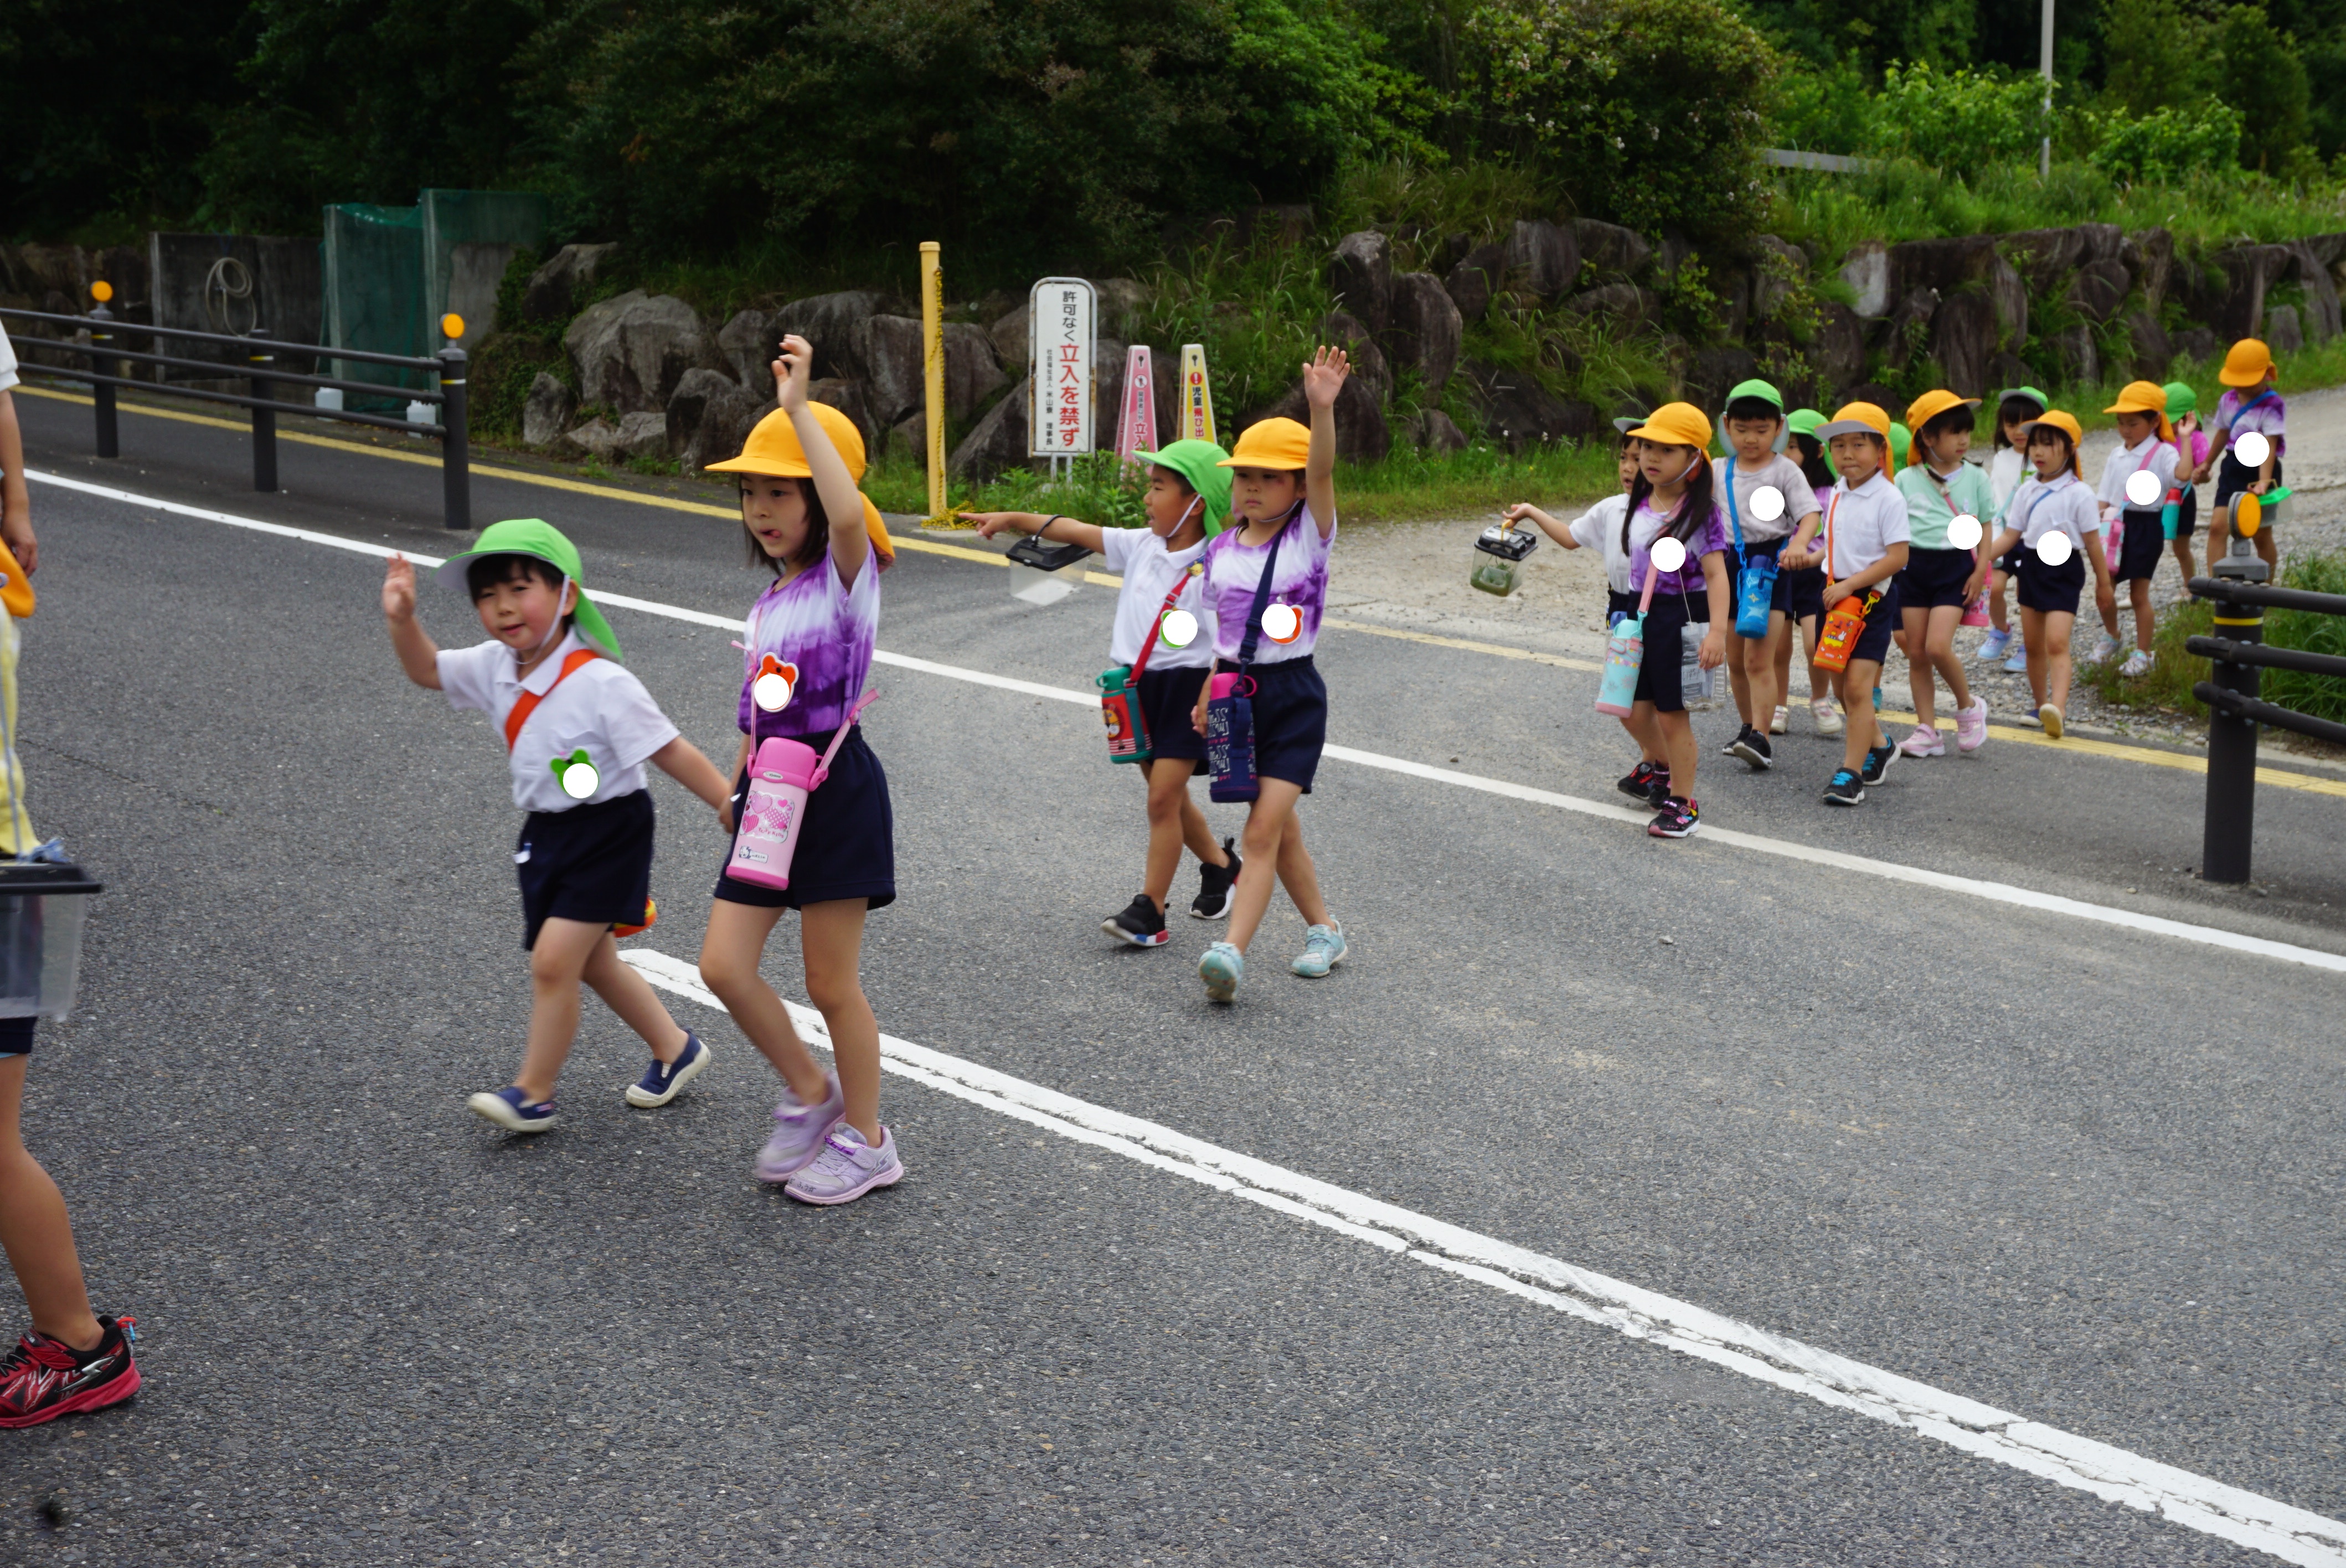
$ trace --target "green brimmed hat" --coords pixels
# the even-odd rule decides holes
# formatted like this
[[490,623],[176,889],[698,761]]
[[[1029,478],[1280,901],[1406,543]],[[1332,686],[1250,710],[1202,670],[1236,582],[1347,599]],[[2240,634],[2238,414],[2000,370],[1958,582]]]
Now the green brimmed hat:
[[578,592],[572,612],[574,628],[583,641],[612,659],[624,662],[620,645],[607,621],[586,596],[583,583],[583,565],[577,548],[558,530],[541,519],[516,519],[499,521],[484,529],[471,550],[447,559],[434,573],[436,581],[461,593],[467,590],[466,574],[471,562],[486,556],[524,555],[540,559],[556,567]]
[[2198,412],[2198,400],[2196,391],[2188,382],[2176,382],[2163,385],[2166,413],[2172,419]]
[[1826,423],[1826,418],[1821,412],[1812,408],[1802,408],[1790,412],[1786,417],[1786,426],[1790,433],[1816,438],[1820,427]]
[[2041,412],[2051,408],[2049,397],[2040,390],[2028,384],[2005,389],[1997,394],[1998,411],[2005,402],[2016,398],[2034,402]]
[[1220,533],[1231,508],[1232,470],[1220,465],[1228,454],[1216,443],[1192,438],[1172,442],[1158,451],[1135,453],[1138,460],[1164,467],[1181,476],[1202,500],[1202,523],[1209,538]]

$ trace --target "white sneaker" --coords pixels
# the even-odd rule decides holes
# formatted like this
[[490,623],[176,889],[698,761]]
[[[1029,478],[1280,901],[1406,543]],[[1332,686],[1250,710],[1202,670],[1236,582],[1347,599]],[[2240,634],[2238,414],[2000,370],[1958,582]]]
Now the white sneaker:
[[1777,705],[1774,708],[1769,731],[1772,735],[1783,735],[1789,733],[1789,708],[1784,705]]
[[1912,758],[1941,757],[1944,755],[1945,747],[1940,733],[1935,725],[1927,727],[1918,725],[1909,736],[1897,747],[1902,754]]
[[890,1129],[882,1127],[882,1144],[874,1149],[852,1125],[842,1120],[828,1135],[819,1154],[783,1187],[786,1196],[809,1204],[827,1206],[848,1203],[877,1187],[894,1185],[904,1174]]
[[1829,697],[1811,699],[1810,705],[1818,735],[1824,737],[1839,736],[1843,732],[1845,721]]
[[2104,631],[2098,636],[2093,649],[2077,662],[2087,665],[2099,665],[2106,660],[2116,652],[2117,646],[2116,639]]
[[2121,667],[2121,675],[2127,678],[2137,678],[2148,673],[2153,667],[2152,655],[2138,648],[2129,656]]

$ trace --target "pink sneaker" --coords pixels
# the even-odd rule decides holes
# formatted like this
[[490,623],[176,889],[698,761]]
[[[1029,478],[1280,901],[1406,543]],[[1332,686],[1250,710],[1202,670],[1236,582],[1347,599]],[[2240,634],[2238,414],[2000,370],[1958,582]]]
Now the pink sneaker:
[[785,1182],[817,1157],[824,1145],[823,1139],[843,1116],[843,1095],[836,1077],[831,1076],[825,1099],[815,1106],[805,1105],[785,1086],[782,1098],[773,1114],[777,1126],[755,1162],[755,1176],[764,1183]]
[[1974,751],[1983,745],[1987,738],[1988,707],[1984,697],[1975,695],[1971,706],[1958,710],[1957,717],[1958,748],[1964,753]]
[[1897,748],[1902,754],[1913,758],[1936,757],[1944,755],[1944,745],[1935,726],[1918,726]]
[[903,1178],[903,1171],[891,1131],[882,1126],[881,1145],[874,1149],[852,1125],[841,1120],[823,1141],[817,1157],[791,1179],[784,1189],[786,1196],[805,1203],[828,1206],[849,1203],[878,1186],[892,1186]]

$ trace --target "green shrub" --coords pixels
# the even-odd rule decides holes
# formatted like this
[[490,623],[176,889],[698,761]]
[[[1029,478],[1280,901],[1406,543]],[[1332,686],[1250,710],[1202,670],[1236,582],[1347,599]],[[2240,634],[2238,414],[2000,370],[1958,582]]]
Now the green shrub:
[[2166,106],[2142,117],[2129,117],[2122,112],[2096,117],[2096,143],[2088,158],[2093,166],[2116,178],[2137,183],[2147,181],[2172,182],[2197,171],[2238,168],[2244,117],[2238,110],[2210,100],[2184,109]]
[[1960,68],[1943,74],[1920,62],[1889,67],[1874,107],[1874,141],[1878,150],[1904,157],[1927,167],[1969,174],[1995,165],[2034,161],[2047,127],[2043,100],[2047,89],[2043,78]]

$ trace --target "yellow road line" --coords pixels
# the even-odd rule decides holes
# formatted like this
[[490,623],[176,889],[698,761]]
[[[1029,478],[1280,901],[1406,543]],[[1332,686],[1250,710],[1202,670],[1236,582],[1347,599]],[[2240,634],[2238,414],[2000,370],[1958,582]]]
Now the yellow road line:
[[[1994,738],[2204,774],[2204,757],[2081,738],[2054,739],[2034,729],[1991,724],[1988,734]],[[1602,664],[1484,642],[1371,625],[1348,619],[1322,617],[1324,626],[1586,672],[1601,672]],[[739,512],[726,508],[556,476],[475,464],[471,471],[489,477],[676,511],[734,519]],[[280,431],[278,440],[438,467],[439,457],[305,433]],[[892,541],[900,549],[1003,566],[1012,564],[1002,554],[892,534]],[[2259,766],[2256,773],[2259,784],[2346,798],[2346,782]],[[125,402],[117,404],[124,412],[241,433],[250,427],[238,422]],[[15,390],[34,396],[88,405],[89,397],[22,384]],[[1085,582],[1120,588],[1121,576],[1086,570]],[[1883,711],[1879,718],[1892,723],[1916,723],[1914,715]]]

